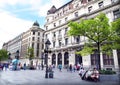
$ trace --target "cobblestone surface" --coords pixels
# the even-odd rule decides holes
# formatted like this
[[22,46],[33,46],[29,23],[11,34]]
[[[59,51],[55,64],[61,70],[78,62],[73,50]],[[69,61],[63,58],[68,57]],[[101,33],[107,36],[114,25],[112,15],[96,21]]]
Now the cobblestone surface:
[[82,80],[81,79],[78,74],[78,72],[67,72],[66,70],[62,70],[62,72],[58,72],[60,71],[57,69],[55,69],[54,72],[54,78],[52,79],[48,78],[47,80],[45,77],[45,71],[43,70],[28,70],[12,71],[1,71],[0,74],[0,85],[119,85],[119,80],[118,75],[107,76],[105,75],[101,75],[101,79],[102,78],[100,82],[93,82]]

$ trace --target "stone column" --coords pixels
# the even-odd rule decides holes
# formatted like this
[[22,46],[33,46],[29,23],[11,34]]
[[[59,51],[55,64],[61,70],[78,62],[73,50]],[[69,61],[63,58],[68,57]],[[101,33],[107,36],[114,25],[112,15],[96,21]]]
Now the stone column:
[[103,69],[104,68],[103,63],[103,58],[102,53],[100,53],[100,57],[101,69]]
[[56,57],[56,68],[58,65],[58,53],[57,52],[55,53]]
[[62,65],[64,68],[64,52],[60,52],[62,53]]
[[115,70],[119,70],[118,59],[117,54],[117,50],[113,50],[113,53],[114,65]]

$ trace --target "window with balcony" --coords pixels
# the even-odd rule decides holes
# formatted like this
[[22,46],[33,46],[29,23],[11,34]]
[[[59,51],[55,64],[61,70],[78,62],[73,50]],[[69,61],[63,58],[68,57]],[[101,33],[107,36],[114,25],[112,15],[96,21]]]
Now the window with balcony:
[[103,1],[102,1],[98,3],[99,8],[103,7],[104,5],[103,6]]
[[36,40],[35,39],[35,37],[32,37],[32,41]]
[[56,37],[56,33],[54,31],[53,33],[53,37]]
[[75,17],[78,17],[78,12],[76,12],[74,13]]
[[120,9],[115,10],[113,11],[114,19],[115,20],[119,18],[120,18]]
[[68,38],[65,38],[65,45],[68,45]]
[[59,40],[59,47],[61,47],[61,40]]
[[91,12],[92,10],[92,6],[88,7],[88,12]]
[[59,30],[59,36],[61,34],[61,30]]
[[103,54],[103,64],[106,65],[114,65],[113,58],[113,56],[108,56],[110,55]]
[[55,47],[55,40],[53,43],[53,47]]

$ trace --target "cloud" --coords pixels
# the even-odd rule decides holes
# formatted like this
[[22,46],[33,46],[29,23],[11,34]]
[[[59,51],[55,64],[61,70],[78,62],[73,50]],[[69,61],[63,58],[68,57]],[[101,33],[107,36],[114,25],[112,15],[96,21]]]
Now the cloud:
[[0,47],[2,47],[3,43],[8,41],[14,38],[23,32],[24,32],[30,28],[32,26],[33,22],[31,21],[24,20],[22,19],[16,18],[16,16],[8,12],[2,11],[1,10],[0,17],[0,23],[1,21],[0,28]]

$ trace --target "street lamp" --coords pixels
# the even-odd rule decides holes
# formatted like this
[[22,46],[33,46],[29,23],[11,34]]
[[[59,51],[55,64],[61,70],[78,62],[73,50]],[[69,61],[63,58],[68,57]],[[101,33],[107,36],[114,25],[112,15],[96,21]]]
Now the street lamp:
[[42,52],[41,60],[42,58],[42,64],[41,62],[42,71],[44,67],[43,62],[44,57]]
[[45,61],[46,65],[46,69],[45,78],[48,78],[48,53],[50,52],[49,47],[50,43],[51,44],[48,38],[45,43],[45,51],[44,49],[45,55],[45,59],[46,63]]
[[9,53],[8,56],[8,63],[11,63],[11,53]]
[[19,59],[19,50],[17,50],[16,53],[16,59],[20,60]]

